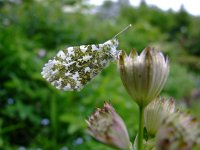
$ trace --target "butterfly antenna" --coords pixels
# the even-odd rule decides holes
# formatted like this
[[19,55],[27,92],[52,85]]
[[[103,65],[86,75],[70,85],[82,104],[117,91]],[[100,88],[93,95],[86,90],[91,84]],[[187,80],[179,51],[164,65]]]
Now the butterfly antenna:
[[130,24],[122,30],[113,37],[114,38],[115,38],[119,35],[124,32],[131,27],[133,26]]

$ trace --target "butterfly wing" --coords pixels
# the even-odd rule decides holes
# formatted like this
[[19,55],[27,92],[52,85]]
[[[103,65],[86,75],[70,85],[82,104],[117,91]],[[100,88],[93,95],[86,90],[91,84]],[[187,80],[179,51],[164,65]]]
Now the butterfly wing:
[[114,57],[115,53],[117,53],[116,49],[116,45],[112,44],[114,43],[105,42],[104,44],[90,45],[85,45],[73,47],[68,47],[68,48],[64,50],[60,50],[57,54],[53,59],[48,61],[43,68],[42,73],[41,73],[43,77],[44,78],[54,86],[58,89],[62,89],[66,91],[78,91],[82,89],[86,84],[98,74],[102,71],[101,70],[107,66],[109,62],[114,60],[116,58]]

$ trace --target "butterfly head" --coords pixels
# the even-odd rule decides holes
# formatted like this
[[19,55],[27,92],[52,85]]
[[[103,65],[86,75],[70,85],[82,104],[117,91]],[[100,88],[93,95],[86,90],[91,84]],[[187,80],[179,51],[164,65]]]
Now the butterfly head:
[[119,44],[119,41],[115,38],[112,39],[107,41],[104,43],[104,44],[112,48],[116,48]]

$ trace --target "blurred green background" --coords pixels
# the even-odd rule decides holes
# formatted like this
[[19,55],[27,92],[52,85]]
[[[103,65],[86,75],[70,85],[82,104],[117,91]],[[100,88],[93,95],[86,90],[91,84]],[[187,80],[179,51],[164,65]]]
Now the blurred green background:
[[80,92],[66,92],[57,90],[48,83],[42,78],[40,73],[44,64],[57,53],[59,49],[63,49],[68,46],[87,44],[102,43],[110,39],[123,28],[131,23],[134,27],[125,33],[119,36],[120,44],[118,48],[129,52],[133,47],[140,51],[148,46],[152,46],[163,51],[169,57],[170,63],[170,74],[166,85],[161,95],[168,97],[174,97],[179,106],[190,111],[200,119],[200,80],[199,76],[200,72],[200,17],[190,15],[183,7],[177,12],[169,11],[165,12],[156,7],[150,7],[143,1],[138,8],[133,7],[122,1],[115,2],[107,1],[101,6],[96,7],[91,5],[86,4],[84,0],[0,0],[0,66],[1,70],[0,75],[0,149],[5,150],[96,150],[111,150],[111,149],[97,142],[87,135],[85,119],[94,111],[96,107],[101,107],[104,101],[110,101],[118,112],[124,119],[129,131],[132,142],[137,132],[138,121],[138,110],[137,105],[133,102],[124,89],[117,70],[116,63],[113,63],[107,68]]

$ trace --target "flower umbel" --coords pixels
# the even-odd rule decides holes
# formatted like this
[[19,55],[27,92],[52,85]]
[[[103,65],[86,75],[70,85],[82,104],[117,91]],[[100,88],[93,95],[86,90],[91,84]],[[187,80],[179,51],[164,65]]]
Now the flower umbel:
[[169,71],[168,59],[165,58],[162,53],[157,51],[150,47],[148,47],[144,49],[140,55],[138,55],[136,51],[134,50],[133,49],[129,56],[124,52],[122,52],[119,56],[118,63],[118,67],[120,71],[121,78],[125,87],[129,94],[138,104],[140,106],[144,107],[149,103],[156,97],[157,97],[160,92],[162,89],[167,79]]
[[200,124],[199,120],[198,120],[190,115],[191,114],[180,112],[176,112],[166,118],[159,129],[157,136],[157,142],[156,149],[159,150],[190,150],[194,148],[195,146],[200,145]]
[[115,109],[108,103],[105,103],[103,108],[99,109],[99,107],[94,113],[86,122],[87,122],[90,135],[94,137],[97,140],[101,142],[117,148],[123,150],[131,150],[132,148],[129,138],[127,130],[125,125],[123,121],[120,116],[116,113]]
[[155,136],[163,120],[168,116],[173,113],[174,113],[175,109],[175,103],[173,99],[172,98],[168,99],[162,98],[163,97],[158,97],[153,101],[145,108],[144,117],[144,123],[148,133],[149,134],[152,136]]

